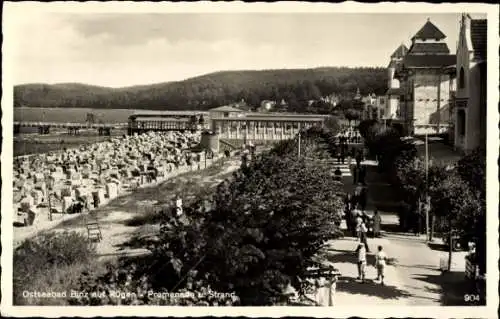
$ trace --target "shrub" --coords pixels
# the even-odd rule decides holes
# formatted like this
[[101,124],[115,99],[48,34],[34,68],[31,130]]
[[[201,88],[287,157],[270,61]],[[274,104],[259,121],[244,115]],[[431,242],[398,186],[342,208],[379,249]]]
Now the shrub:
[[477,258],[480,271],[482,273],[486,273],[486,153],[484,148],[478,148],[458,161],[457,166],[457,172],[460,176],[469,186],[471,188],[477,192],[479,207],[473,219],[466,223],[462,223],[461,227],[469,230],[473,228],[477,234],[476,245]]
[[323,167],[308,165],[307,161],[273,156],[264,156],[251,163],[247,174],[241,175],[232,182],[221,184],[215,197],[215,207],[200,218],[190,216],[184,221],[173,218],[165,222],[162,228],[161,241],[154,253],[158,260],[162,260],[173,269],[176,277],[171,284],[199,262],[197,269],[217,291],[236,292],[244,305],[258,305],[271,304],[280,295],[282,286],[291,281],[299,289],[296,279],[304,274],[307,267],[315,264],[312,259],[326,240],[334,238],[340,234],[335,225],[338,217],[335,213],[343,206],[337,195],[340,187]]
[[164,288],[155,289],[150,283],[151,279],[146,274],[146,269],[141,268],[141,263],[132,262],[128,264],[124,263],[117,265],[108,265],[108,270],[105,274],[101,275],[92,271],[84,272],[80,278],[78,285],[78,291],[83,292],[83,298],[68,298],[67,302],[71,305],[158,305],[185,306],[230,306],[238,304],[238,297],[233,294],[222,294],[214,291],[208,287],[206,282],[202,280],[192,280],[192,274],[188,275],[184,287],[175,292],[169,291]]
[[[80,289],[87,291],[109,292],[118,290],[132,293],[129,298],[122,299],[98,298],[70,301],[77,304],[186,304],[197,305],[235,304],[231,294],[235,293],[241,305],[273,305],[282,295],[283,288],[290,282],[298,291],[302,289],[299,281],[307,276],[307,267],[318,265],[314,258],[327,240],[335,238],[341,234],[336,224],[339,220],[338,211],[344,206],[339,196],[341,185],[332,178],[331,168],[315,161],[324,155],[320,143],[325,135],[322,130],[303,131],[302,146],[307,157],[296,158],[297,140],[284,141],[268,154],[257,155],[248,164],[245,170],[234,173],[232,180],[226,180],[218,185],[216,193],[193,203],[186,203],[183,215],[163,214],[157,242],[153,244],[151,258],[143,266],[119,269],[111,269],[103,276],[97,277],[91,273],[81,277]],[[225,294],[227,298],[211,297],[165,301],[144,298],[144,292],[149,289],[161,292],[177,293],[190,291],[205,297],[209,288]]]
[[79,272],[74,269],[80,269],[82,265],[87,265],[93,260],[95,251],[89,242],[86,236],[76,232],[53,232],[51,233],[43,234],[33,239],[29,239],[25,241],[14,251],[13,260],[13,270],[14,300],[19,303],[27,302],[22,296],[22,292],[26,290],[33,291],[44,291],[53,286],[58,287],[71,284],[71,278],[76,278]]
[[477,148],[467,155],[463,157],[458,161],[457,166],[457,170],[460,176],[472,187],[479,191],[484,197],[486,193],[486,154],[485,149],[481,148]]

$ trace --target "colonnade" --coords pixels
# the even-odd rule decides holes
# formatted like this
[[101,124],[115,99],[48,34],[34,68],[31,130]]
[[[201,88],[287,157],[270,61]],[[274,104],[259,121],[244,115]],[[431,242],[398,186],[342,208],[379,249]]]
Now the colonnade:
[[217,120],[213,120],[213,130],[218,133],[220,138],[233,139],[267,140],[283,140],[293,138],[301,129],[310,127],[321,122],[317,121],[279,120],[274,119],[265,121],[244,119],[246,120],[234,119],[219,119]]

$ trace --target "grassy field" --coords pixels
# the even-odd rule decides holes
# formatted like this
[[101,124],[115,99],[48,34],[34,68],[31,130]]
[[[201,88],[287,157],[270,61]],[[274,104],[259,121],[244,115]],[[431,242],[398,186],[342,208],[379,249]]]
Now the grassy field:
[[[132,109],[109,109],[109,110],[85,108],[44,108],[22,107],[14,108],[14,121],[22,121],[37,122],[41,121],[50,122],[85,122],[88,113],[94,113],[96,121],[101,121],[105,123],[123,123],[127,122],[130,115],[138,110]],[[140,110],[141,111],[147,111],[145,110]]]

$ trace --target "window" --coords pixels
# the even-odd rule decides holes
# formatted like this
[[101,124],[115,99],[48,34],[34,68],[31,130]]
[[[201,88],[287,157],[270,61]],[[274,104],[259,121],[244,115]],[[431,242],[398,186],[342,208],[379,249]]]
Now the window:
[[464,110],[459,110],[457,113],[457,120],[458,128],[458,132],[460,136],[465,136],[466,130],[466,115]]
[[465,88],[465,78],[464,69],[462,66],[459,73],[459,88],[461,88],[461,89]]

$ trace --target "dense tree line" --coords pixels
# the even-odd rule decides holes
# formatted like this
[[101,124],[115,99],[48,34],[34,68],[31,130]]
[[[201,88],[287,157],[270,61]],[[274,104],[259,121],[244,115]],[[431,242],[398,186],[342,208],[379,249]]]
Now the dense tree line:
[[71,83],[51,85],[45,84],[31,84],[19,85],[14,88],[14,106],[41,107],[104,108],[164,109],[177,110],[203,110],[244,100],[251,107],[258,107],[262,100],[287,101],[288,110],[292,111],[323,112],[329,107],[325,103],[311,106],[308,101],[333,94],[343,97],[351,97],[359,87],[360,94],[383,94],[386,89],[386,71],[382,68],[343,68],[330,68],[248,71],[223,71],[192,78],[182,81],[121,88],[110,88]]

